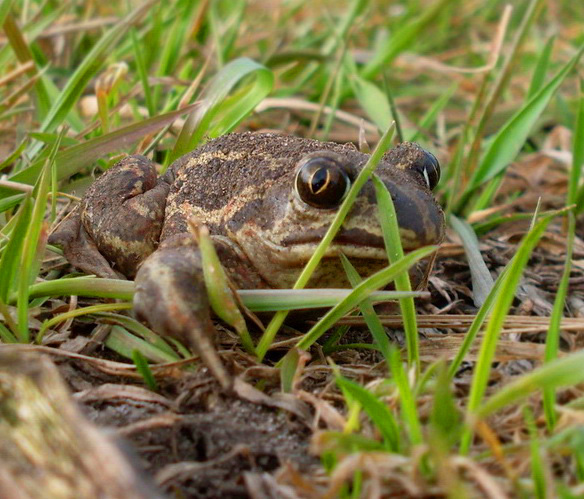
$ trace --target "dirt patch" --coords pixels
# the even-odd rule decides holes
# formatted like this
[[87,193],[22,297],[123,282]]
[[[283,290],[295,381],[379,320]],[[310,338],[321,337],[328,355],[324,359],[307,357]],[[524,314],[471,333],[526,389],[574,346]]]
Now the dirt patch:
[[[75,397],[88,417],[100,427],[112,428],[133,445],[140,467],[161,486],[164,492],[190,497],[249,497],[244,478],[245,473],[273,472],[285,464],[289,464],[304,472],[319,464],[319,460],[308,453],[310,432],[305,423],[287,411],[254,403],[220,392],[218,386],[200,373],[196,374],[185,373],[172,383],[167,382],[159,395],[137,386],[117,384],[113,376],[110,383],[103,383],[103,375],[96,375],[99,385],[76,393]],[[87,365],[67,362],[62,369],[70,385],[86,384],[89,376]]]

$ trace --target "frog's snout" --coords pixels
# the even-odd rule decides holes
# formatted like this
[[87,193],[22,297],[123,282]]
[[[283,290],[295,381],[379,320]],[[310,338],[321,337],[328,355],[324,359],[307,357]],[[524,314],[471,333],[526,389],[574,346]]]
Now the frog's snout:
[[412,250],[424,246],[440,243],[444,236],[444,213],[429,190],[417,188],[407,185],[399,186],[391,182],[384,182],[391,193],[402,238],[403,249]]

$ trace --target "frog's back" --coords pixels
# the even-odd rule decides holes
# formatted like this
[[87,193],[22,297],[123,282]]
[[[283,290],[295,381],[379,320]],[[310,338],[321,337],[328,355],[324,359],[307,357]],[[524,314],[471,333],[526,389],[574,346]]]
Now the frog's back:
[[296,163],[305,155],[315,151],[328,150],[345,155],[355,155],[355,162],[363,163],[367,156],[357,152],[353,145],[344,145],[272,133],[256,133],[247,132],[228,134],[212,141],[179,159],[172,164],[166,176],[171,186],[167,202],[164,228],[160,240],[187,231],[187,220],[189,216],[194,216],[207,225],[213,234],[224,234],[225,223],[240,210],[250,209],[254,200],[261,199],[264,192],[275,183],[292,183]]

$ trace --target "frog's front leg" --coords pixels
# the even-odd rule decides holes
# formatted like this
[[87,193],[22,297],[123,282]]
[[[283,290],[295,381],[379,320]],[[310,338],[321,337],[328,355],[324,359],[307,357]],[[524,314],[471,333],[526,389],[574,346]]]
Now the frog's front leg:
[[146,322],[157,332],[174,337],[192,347],[211,371],[223,388],[228,389],[232,386],[231,376],[226,371],[215,349],[213,339],[215,330],[210,317],[210,308],[203,276],[200,252],[190,236],[183,234],[164,241],[158,249],[148,257],[140,267],[135,279],[134,309],[138,317]]
[[49,242],[63,246],[65,256],[72,264],[88,273],[92,273],[102,277],[117,277],[119,273],[130,278],[134,277],[138,264],[156,249],[162,228],[167,197],[170,186],[164,179],[158,178],[155,165],[144,156],[128,156],[102,175],[87,191],[79,206],[59,225],[50,237]]

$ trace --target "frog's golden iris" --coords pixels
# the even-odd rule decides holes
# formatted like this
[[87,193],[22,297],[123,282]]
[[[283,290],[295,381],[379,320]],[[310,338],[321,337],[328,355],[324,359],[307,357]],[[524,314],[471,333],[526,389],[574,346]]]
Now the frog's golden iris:
[[335,208],[341,204],[351,186],[351,179],[346,169],[332,158],[325,156],[316,156],[301,161],[296,177],[295,185],[296,191],[300,199],[306,203],[316,208],[329,209]]

